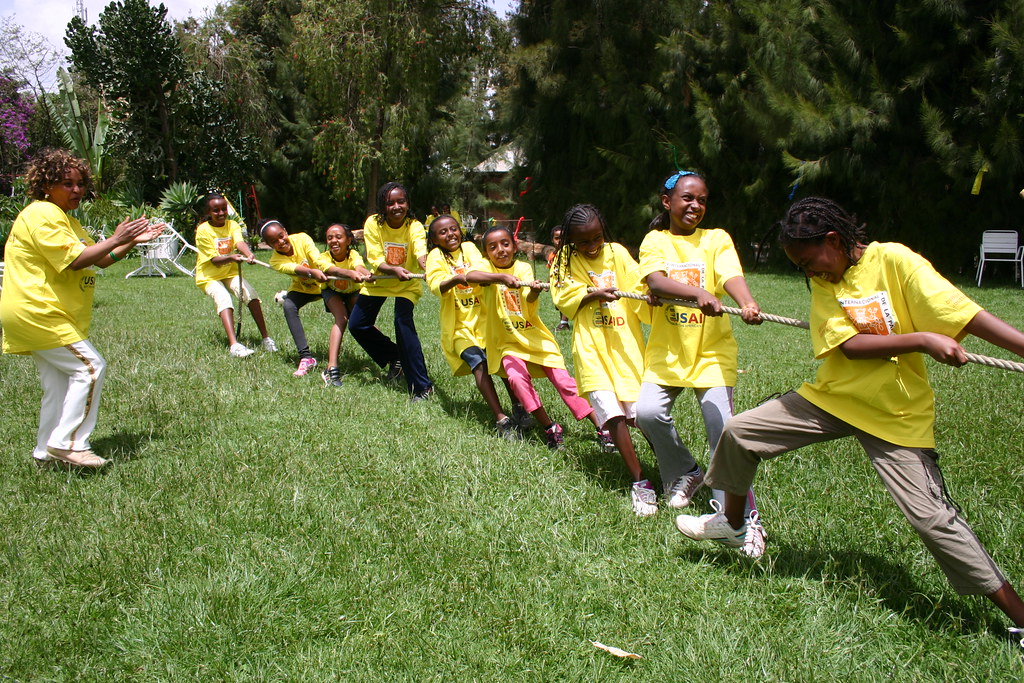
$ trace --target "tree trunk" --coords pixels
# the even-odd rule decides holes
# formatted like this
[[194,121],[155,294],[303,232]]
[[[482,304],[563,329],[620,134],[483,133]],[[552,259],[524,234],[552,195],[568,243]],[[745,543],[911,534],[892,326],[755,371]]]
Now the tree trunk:
[[167,164],[169,181],[176,182],[178,169],[176,154],[171,134],[169,116],[165,94],[163,90],[159,89],[157,93],[157,108]]

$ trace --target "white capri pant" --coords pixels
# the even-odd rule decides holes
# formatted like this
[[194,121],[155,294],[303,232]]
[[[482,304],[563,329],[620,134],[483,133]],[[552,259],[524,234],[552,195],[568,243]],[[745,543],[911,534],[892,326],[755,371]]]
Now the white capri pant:
[[100,398],[107,363],[87,339],[65,346],[31,353],[38,369],[43,392],[40,415],[40,422],[33,457],[39,460],[48,460],[47,446],[58,449],[83,450],[89,449],[89,439],[96,423]]
[[[233,297],[239,297],[238,283],[239,279],[237,275],[230,278],[212,281],[206,284],[203,291],[214,300],[218,314],[227,309],[234,309]],[[246,304],[255,301],[261,301],[256,291],[246,280],[242,279],[242,285],[244,292],[242,299]]]
[[627,421],[635,419],[636,415],[635,402],[620,401],[615,393],[609,390],[596,390],[588,393],[588,399],[594,411],[594,416],[602,430],[610,419],[623,416]]

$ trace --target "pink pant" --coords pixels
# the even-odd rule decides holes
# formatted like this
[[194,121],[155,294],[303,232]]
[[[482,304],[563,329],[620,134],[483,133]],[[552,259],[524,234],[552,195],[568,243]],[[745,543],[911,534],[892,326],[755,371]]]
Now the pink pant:
[[[526,411],[533,412],[543,406],[533,385],[526,361],[514,356],[504,356],[501,361],[514,394]],[[578,420],[588,416],[593,410],[587,400],[578,395],[576,382],[565,369],[542,367],[543,371],[554,386],[574,417]]]

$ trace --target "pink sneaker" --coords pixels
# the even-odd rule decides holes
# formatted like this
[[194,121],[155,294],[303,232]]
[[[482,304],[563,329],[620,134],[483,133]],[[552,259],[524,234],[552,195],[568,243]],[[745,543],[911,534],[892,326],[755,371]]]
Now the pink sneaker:
[[317,363],[315,358],[309,357],[311,358],[304,358],[300,359],[297,369],[292,375],[296,377],[301,377],[307,374]]

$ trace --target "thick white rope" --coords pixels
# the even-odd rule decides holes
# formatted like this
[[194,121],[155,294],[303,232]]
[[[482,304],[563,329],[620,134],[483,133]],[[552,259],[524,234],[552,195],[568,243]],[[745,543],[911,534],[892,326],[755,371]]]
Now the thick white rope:
[[[371,274],[370,278],[365,281],[372,282],[382,280],[388,280],[399,279],[397,275],[391,274]],[[357,281],[349,277],[334,276],[328,275],[327,278],[330,281],[344,280],[353,281]],[[254,259],[253,263],[276,271],[269,263]],[[410,273],[410,279],[424,280],[426,275],[419,273]],[[295,277],[304,277],[296,274]]]
[[[968,362],[1011,371],[1024,373],[1024,363],[1012,361],[971,353],[966,353]],[[760,316],[763,320],[809,330],[809,324],[805,321],[768,314],[761,312]],[[660,299],[663,303],[694,308],[700,308],[695,301],[672,299]],[[641,294],[615,290],[620,297],[646,301],[647,297]],[[734,307],[722,306],[723,312],[734,315],[741,315],[742,310]],[[598,291],[596,287],[589,287],[588,292]]]

